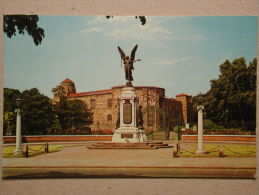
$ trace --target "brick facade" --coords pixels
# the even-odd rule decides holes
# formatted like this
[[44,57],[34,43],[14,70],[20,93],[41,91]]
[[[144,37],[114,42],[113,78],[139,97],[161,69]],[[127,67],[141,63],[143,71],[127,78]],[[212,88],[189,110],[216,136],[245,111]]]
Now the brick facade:
[[[166,119],[167,127],[169,124],[170,131],[176,125],[183,125],[185,121],[188,121],[188,110],[191,106],[191,96],[180,96],[175,98],[165,98],[165,89],[159,87],[147,86],[134,86],[136,91],[135,91],[138,98],[139,103],[142,107],[144,122],[144,127],[146,131],[150,131],[165,130],[165,117]],[[88,109],[90,109],[93,114],[93,124],[90,126],[93,133],[103,130],[111,131],[113,132],[116,128],[119,106],[119,97],[121,93],[122,88],[126,86],[122,85],[113,87],[110,89],[77,93],[76,92],[74,83],[70,80],[66,78],[61,84],[64,88],[69,99],[79,99],[85,102]]]
[[193,106],[192,97],[186,94],[182,93],[177,95],[176,96],[176,100],[179,102],[181,102],[182,106],[183,117],[185,125],[187,123],[191,123],[192,121]]

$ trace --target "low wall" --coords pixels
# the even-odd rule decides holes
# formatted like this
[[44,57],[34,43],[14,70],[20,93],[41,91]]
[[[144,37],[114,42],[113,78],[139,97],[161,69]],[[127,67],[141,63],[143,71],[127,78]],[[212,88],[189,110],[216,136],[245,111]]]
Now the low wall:
[[[256,142],[256,136],[254,135],[203,135],[203,140],[206,141],[237,141],[252,142]],[[182,141],[197,141],[197,135],[182,135]]]
[[[22,136],[22,141],[23,143],[32,142],[60,142],[85,141],[111,141],[112,139],[112,135],[44,135],[40,136]],[[3,143],[13,143],[16,141],[16,137],[14,136],[3,136]]]

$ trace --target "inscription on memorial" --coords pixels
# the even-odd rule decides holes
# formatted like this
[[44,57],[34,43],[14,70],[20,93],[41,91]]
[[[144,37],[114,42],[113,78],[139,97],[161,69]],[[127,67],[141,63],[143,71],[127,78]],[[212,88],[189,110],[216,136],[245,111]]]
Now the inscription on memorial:
[[128,124],[130,124],[132,121],[132,104],[128,101],[130,100],[126,100],[124,104],[123,105],[123,123]]
[[133,134],[126,133],[128,134],[124,133],[126,134],[121,134],[121,138],[133,138]]

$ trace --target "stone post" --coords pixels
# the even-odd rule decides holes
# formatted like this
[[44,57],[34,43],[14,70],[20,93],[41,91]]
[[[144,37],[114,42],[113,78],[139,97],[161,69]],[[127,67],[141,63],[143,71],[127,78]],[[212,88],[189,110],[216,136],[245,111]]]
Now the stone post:
[[198,111],[198,150],[195,152],[198,154],[203,154],[206,152],[203,149],[203,111],[204,107],[202,105],[198,105],[197,109]]
[[20,109],[16,109],[15,111],[17,115],[16,122],[16,147],[14,151],[12,152],[15,154],[20,154],[22,153],[21,144],[21,111]]

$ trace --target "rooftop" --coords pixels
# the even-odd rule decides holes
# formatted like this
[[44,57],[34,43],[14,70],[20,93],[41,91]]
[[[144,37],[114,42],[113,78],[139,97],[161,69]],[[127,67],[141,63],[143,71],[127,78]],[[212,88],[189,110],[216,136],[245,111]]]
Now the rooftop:
[[191,97],[192,96],[184,93],[179,93],[181,94],[176,95],[176,97],[185,96]]
[[73,83],[73,81],[67,78],[60,83]]
[[68,97],[78,97],[92,95],[99,95],[108,94],[112,93],[112,89],[108,89],[104,90],[92,91],[87,92],[73,93],[68,95]]

